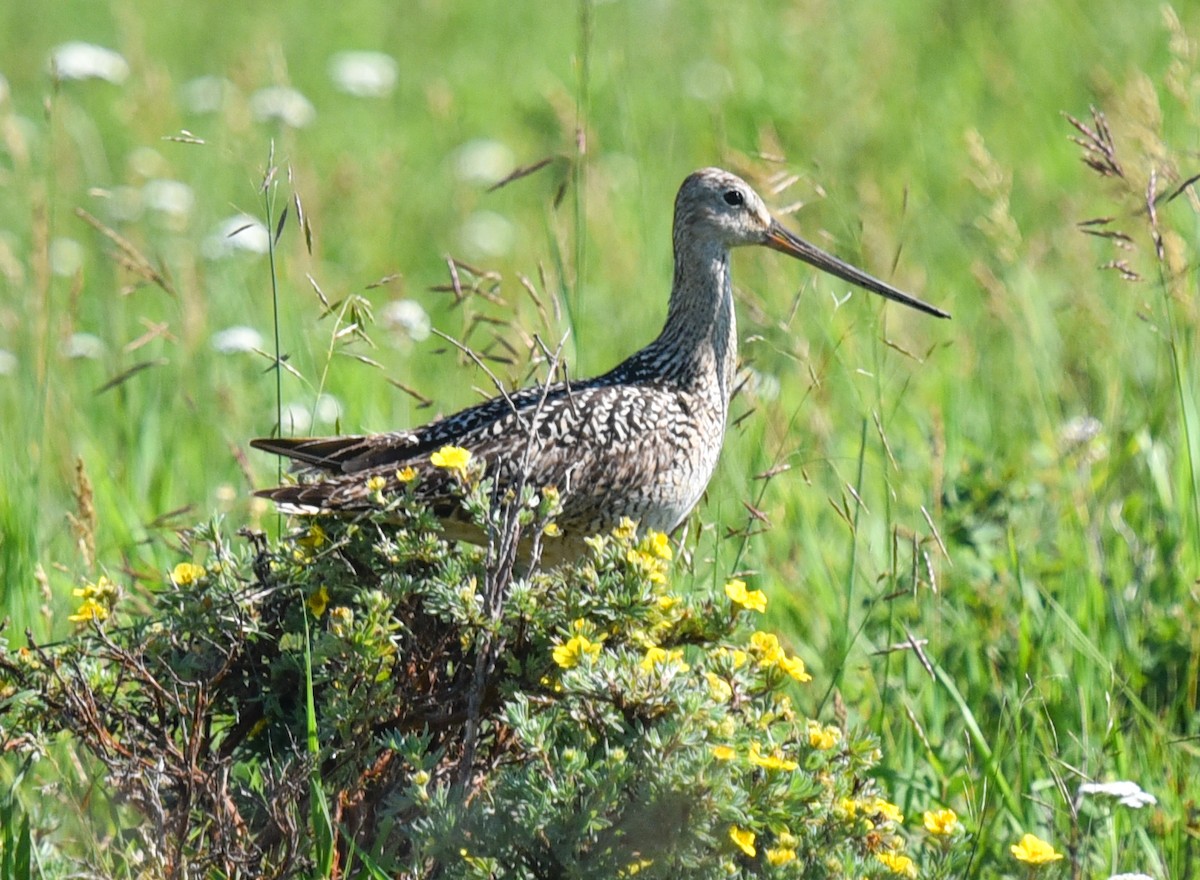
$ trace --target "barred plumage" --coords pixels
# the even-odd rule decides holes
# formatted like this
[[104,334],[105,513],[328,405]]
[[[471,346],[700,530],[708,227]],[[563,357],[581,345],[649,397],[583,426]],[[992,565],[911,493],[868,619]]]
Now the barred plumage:
[[[932,315],[949,317],[946,313],[869,276],[793,235],[772,218],[759,196],[738,176],[710,167],[686,177],[676,198],[673,236],[675,269],[666,322],[657,339],[609,372],[590,380],[533,387],[488,401],[410,431],[351,437],[253,440],[252,446],[294,459],[307,473],[300,483],[256,492],[293,511],[348,513],[373,507],[368,480],[377,475],[386,481],[384,492],[398,488],[397,470],[412,466],[418,473],[416,493],[450,524],[456,523],[458,485],[452,473],[431,465],[430,455],[445,445],[462,446],[483,463],[500,488],[513,483],[524,463],[528,486],[558,488],[562,502],[555,558],[577,553],[582,538],[615,525],[625,516],[659,531],[674,531],[700,499],[713,472],[722,445],[737,358],[737,338],[729,263],[730,248],[757,243],[789,254],[849,282]],[[454,529],[455,537],[480,537]]]

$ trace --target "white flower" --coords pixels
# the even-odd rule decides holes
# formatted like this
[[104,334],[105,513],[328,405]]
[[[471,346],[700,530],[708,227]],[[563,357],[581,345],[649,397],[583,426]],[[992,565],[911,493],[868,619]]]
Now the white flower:
[[222,354],[230,354],[248,352],[262,349],[263,343],[263,337],[258,331],[251,327],[237,325],[218,332],[213,335],[211,342],[213,349]]
[[1067,421],[1062,427],[1060,433],[1063,444],[1068,447],[1075,447],[1086,443],[1097,437],[1103,429],[1103,424],[1097,419],[1091,416],[1078,416]]
[[516,231],[513,225],[508,219],[497,213],[489,211],[478,211],[467,217],[460,231],[461,245],[474,257],[495,257],[509,253],[515,243]]
[[1155,796],[1141,789],[1139,785],[1131,781],[1122,780],[1104,783],[1084,783],[1079,786],[1079,795],[1098,795],[1114,798],[1122,805],[1137,809],[1158,803]]
[[255,254],[266,254],[270,244],[270,234],[263,224],[249,215],[238,215],[221,222],[213,233],[206,238],[202,246],[202,251],[208,259],[217,259],[226,257],[239,250]]
[[16,356],[10,352],[4,349],[0,349],[0,375],[10,375],[16,372],[18,365],[18,360]]
[[711,59],[702,59],[691,64],[683,71],[683,81],[684,89],[689,96],[707,102],[715,101],[732,92],[734,84],[733,76],[727,68]]
[[237,90],[233,83],[223,77],[211,76],[202,76],[189,81],[182,86],[181,93],[183,104],[194,113],[214,113],[220,110]]
[[94,334],[79,332],[71,335],[63,345],[62,351],[65,356],[71,359],[87,359],[96,360],[104,356],[107,347],[103,340]]
[[1149,875],[1142,873],[1121,873],[1119,874],[1111,875],[1109,880],[1154,880],[1154,878]]
[[85,252],[83,246],[76,240],[64,237],[52,239],[49,246],[49,257],[51,269],[55,275],[65,277],[73,276],[83,265]]
[[100,79],[120,85],[129,75],[130,70],[128,63],[120,54],[112,50],[89,43],[76,41],[62,44],[52,50],[50,58],[50,68],[53,76],[59,80],[71,80]]
[[778,398],[781,385],[779,378],[775,375],[758,371],[751,367],[744,367],[740,374],[742,381],[742,390],[750,395],[755,399],[761,401],[772,401]]
[[410,299],[397,299],[386,304],[380,314],[381,322],[384,326],[417,342],[427,339],[431,333],[431,319],[420,303]]
[[396,61],[388,54],[366,51],[343,51],[332,56],[329,62],[330,77],[340,90],[356,97],[384,97],[392,92],[396,84],[398,72]]
[[511,149],[499,141],[488,139],[477,139],[465,143],[456,150],[453,157],[456,176],[462,181],[489,185],[498,182],[513,170],[515,158]]
[[341,417],[343,408],[340,402],[335,396],[323,393],[318,396],[314,407],[314,415],[316,421],[329,424],[335,424]]
[[142,191],[136,187],[123,185],[114,187],[110,192],[99,194],[107,199],[107,211],[109,219],[120,222],[134,222],[141,218],[143,211]]
[[277,120],[292,128],[302,128],[312,123],[316,116],[315,106],[298,90],[288,87],[276,86],[260,89],[251,96],[250,103],[251,111],[255,119],[259,121]]
[[168,179],[151,179],[143,186],[143,199],[146,206],[151,209],[181,219],[190,213],[194,203],[194,193],[191,187],[181,182]]
[[312,425],[312,416],[309,406],[300,402],[289,402],[283,406],[281,417],[281,429],[285,435],[302,434],[308,431]]

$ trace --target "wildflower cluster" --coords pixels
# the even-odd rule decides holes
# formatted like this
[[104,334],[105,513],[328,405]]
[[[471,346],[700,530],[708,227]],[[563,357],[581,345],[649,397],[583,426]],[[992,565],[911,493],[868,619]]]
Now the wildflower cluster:
[[90,582],[81,588],[73,589],[73,596],[81,600],[75,612],[67,617],[70,621],[78,623],[95,622],[102,622],[108,619],[114,608],[120,593],[119,588],[106,576],[102,576],[94,582]]
[[[294,876],[312,845],[309,800],[313,792],[340,807],[327,839],[342,853],[371,852],[381,875],[419,877],[535,876],[528,865],[554,863],[571,875],[659,878],[914,876],[898,809],[881,794],[873,772],[880,753],[871,737],[806,716],[808,674],[803,661],[774,634],[757,627],[768,596],[738,580],[684,594],[669,589],[674,551],[667,536],[626,523],[591,539],[577,563],[521,574],[490,569],[484,551],[445,544],[436,521],[406,492],[387,497],[387,508],[353,521],[310,521],[273,544],[258,536],[238,550],[213,527],[197,533],[192,553],[207,545],[205,566],[182,561],[145,600],[153,605],[153,622],[121,631],[71,643],[62,659],[39,647],[28,657],[0,649],[0,674],[31,699],[27,717],[65,727],[89,747],[123,795],[180,831],[179,851],[218,874],[237,864],[271,865],[273,876]],[[514,499],[522,515],[513,521],[544,537],[559,504],[556,491]],[[83,719],[60,706],[97,704],[96,674],[106,682],[104,714]],[[486,479],[464,491],[464,504],[490,517]],[[116,589],[102,579],[79,598],[107,609]],[[470,474],[471,458],[443,449],[435,466]],[[925,819],[930,840],[953,824],[932,814]],[[195,792],[190,801],[163,796],[187,784]],[[109,742],[141,743],[138,752],[106,749]],[[316,756],[302,754],[309,729],[315,730]],[[311,680],[313,712],[297,696]],[[199,755],[197,766],[169,760],[175,754]]]

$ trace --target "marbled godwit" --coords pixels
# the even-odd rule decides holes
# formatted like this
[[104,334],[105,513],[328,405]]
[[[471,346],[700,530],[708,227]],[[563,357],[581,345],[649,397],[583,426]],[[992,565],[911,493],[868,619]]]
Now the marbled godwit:
[[[430,456],[448,444],[467,449],[502,491],[524,473],[526,484],[536,490],[553,486],[560,492],[561,512],[556,520],[563,536],[552,540],[557,559],[580,551],[582,538],[616,525],[624,516],[664,533],[676,529],[700,499],[714,470],[722,444],[737,360],[737,337],[730,272],[730,248],[760,244],[793,256],[845,281],[936,317],[950,315],[849,265],[791,233],[770,215],[761,198],[739,176],[711,167],[687,176],[676,198],[674,220],[674,278],[665,325],[656,340],[599,378],[529,388],[492,399],[416,429],[365,436],[253,440],[252,446],[294,459],[306,473],[299,483],[257,492],[296,513],[351,513],[372,508],[381,477],[385,493],[398,489],[398,470],[411,467],[416,473],[415,492],[452,526],[463,515],[456,499],[461,490],[452,471],[432,465]],[[472,537],[455,528],[455,537]]]

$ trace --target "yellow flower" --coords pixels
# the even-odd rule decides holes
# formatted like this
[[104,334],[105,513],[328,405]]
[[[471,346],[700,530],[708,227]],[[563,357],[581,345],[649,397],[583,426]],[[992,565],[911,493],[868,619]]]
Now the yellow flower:
[[559,537],[562,533],[560,528],[556,522],[550,522],[545,525],[542,530],[542,533],[548,537]]
[[310,549],[317,549],[324,545],[328,539],[326,533],[319,524],[314,524],[309,527],[304,537],[298,539],[297,543]]
[[733,843],[744,853],[750,857],[754,857],[757,851],[754,845],[756,837],[755,832],[741,828],[738,826],[734,825],[729,828],[729,836]]
[[639,665],[642,669],[648,672],[652,671],[655,666],[664,665],[674,662],[679,664],[680,671],[686,671],[690,667],[682,661],[683,653],[681,649],[668,650],[657,646],[650,646]]
[[925,828],[929,833],[939,837],[948,837],[957,833],[961,827],[958,817],[952,809],[941,809],[933,811],[924,811],[923,816],[923,823]]
[[72,622],[103,621],[107,619],[110,613],[108,608],[95,600],[91,598],[87,598],[80,605],[74,614],[68,615],[68,620]]
[[472,458],[470,451],[462,447],[447,445],[430,455],[430,462],[436,467],[451,470],[461,475],[465,475],[467,467]]
[[796,850],[789,847],[779,847],[777,848],[767,849],[765,854],[769,865],[777,867],[786,864],[796,859]]
[[631,542],[636,535],[637,525],[630,517],[622,517],[618,525],[612,529],[613,536],[619,540],[625,542]]
[[583,635],[575,635],[565,643],[554,648],[552,654],[555,663],[564,669],[569,669],[579,665],[583,658],[588,655],[593,657],[598,655],[602,647],[599,642],[593,642]]
[[731,685],[724,679],[712,672],[706,672],[705,676],[711,693],[714,699],[720,702],[726,702],[732,698],[733,692]]
[[329,616],[331,628],[335,635],[344,636],[354,620],[354,613],[351,608],[344,606],[337,606],[329,610]]
[[906,855],[886,852],[876,854],[876,858],[894,874],[910,878],[917,878],[917,869],[912,859]]
[[407,483],[412,481],[417,477],[417,473],[416,469],[410,466],[406,466],[396,471],[394,476],[399,483]]
[[840,730],[832,726],[823,726],[819,722],[810,719],[807,723],[807,731],[810,746],[818,750],[831,750],[839,743],[841,736]]
[[367,481],[366,485],[369,492],[374,493],[380,492],[387,486],[387,479],[381,475],[372,475]]
[[665,533],[649,530],[641,543],[641,548],[659,559],[669,561],[673,558],[673,551],[668,537]]
[[731,747],[727,745],[719,745],[712,748],[713,757],[719,761],[727,762],[733,760],[736,755],[736,751]]
[[187,586],[203,578],[206,574],[206,570],[202,567],[191,562],[181,562],[174,567],[171,574],[172,581],[178,586]]
[[724,589],[727,596],[735,606],[759,612],[764,612],[767,604],[767,599],[764,592],[756,590],[747,590],[746,585],[742,580],[734,579],[726,583]]
[[1051,845],[1032,834],[1028,833],[1021,838],[1020,843],[1009,846],[1013,856],[1020,861],[1033,866],[1038,866],[1062,859],[1063,855],[1055,851]]
[[894,804],[880,797],[872,797],[862,804],[863,811],[868,814],[877,814],[882,816],[885,821],[889,821],[898,824],[903,823],[904,817],[899,808]]
[[654,865],[653,859],[640,859],[630,863],[624,870],[619,872],[619,876],[632,876],[637,874],[644,869]]
[[798,765],[796,761],[783,758],[777,751],[770,755],[762,755],[760,745],[752,742],[749,757],[750,763],[768,770],[789,771],[797,769]]
[[640,549],[632,548],[627,551],[626,556],[627,561],[644,577],[652,584],[662,584],[666,582],[666,575],[667,565],[665,560],[651,553]]
[[656,601],[657,606],[660,611],[668,611],[677,605],[680,601],[679,597],[669,594],[665,594],[658,597]]
[[67,616],[70,622],[104,621],[109,617],[119,597],[119,587],[106,576],[102,576],[95,581],[87,583],[84,587],[73,589],[73,596],[82,600],[74,614]]
[[321,585],[319,589],[310,594],[306,602],[308,609],[314,618],[320,618],[325,612],[330,600],[330,595],[325,585]]
[[778,667],[795,680],[802,683],[812,681],[812,676],[808,674],[803,660],[796,656],[785,656],[777,661]]
[[858,811],[858,802],[851,798],[843,797],[836,802],[834,809],[835,816],[841,819],[849,821],[856,818]]
[[750,636],[750,648],[762,665],[775,665],[786,656],[776,635],[764,632],[757,631]]

